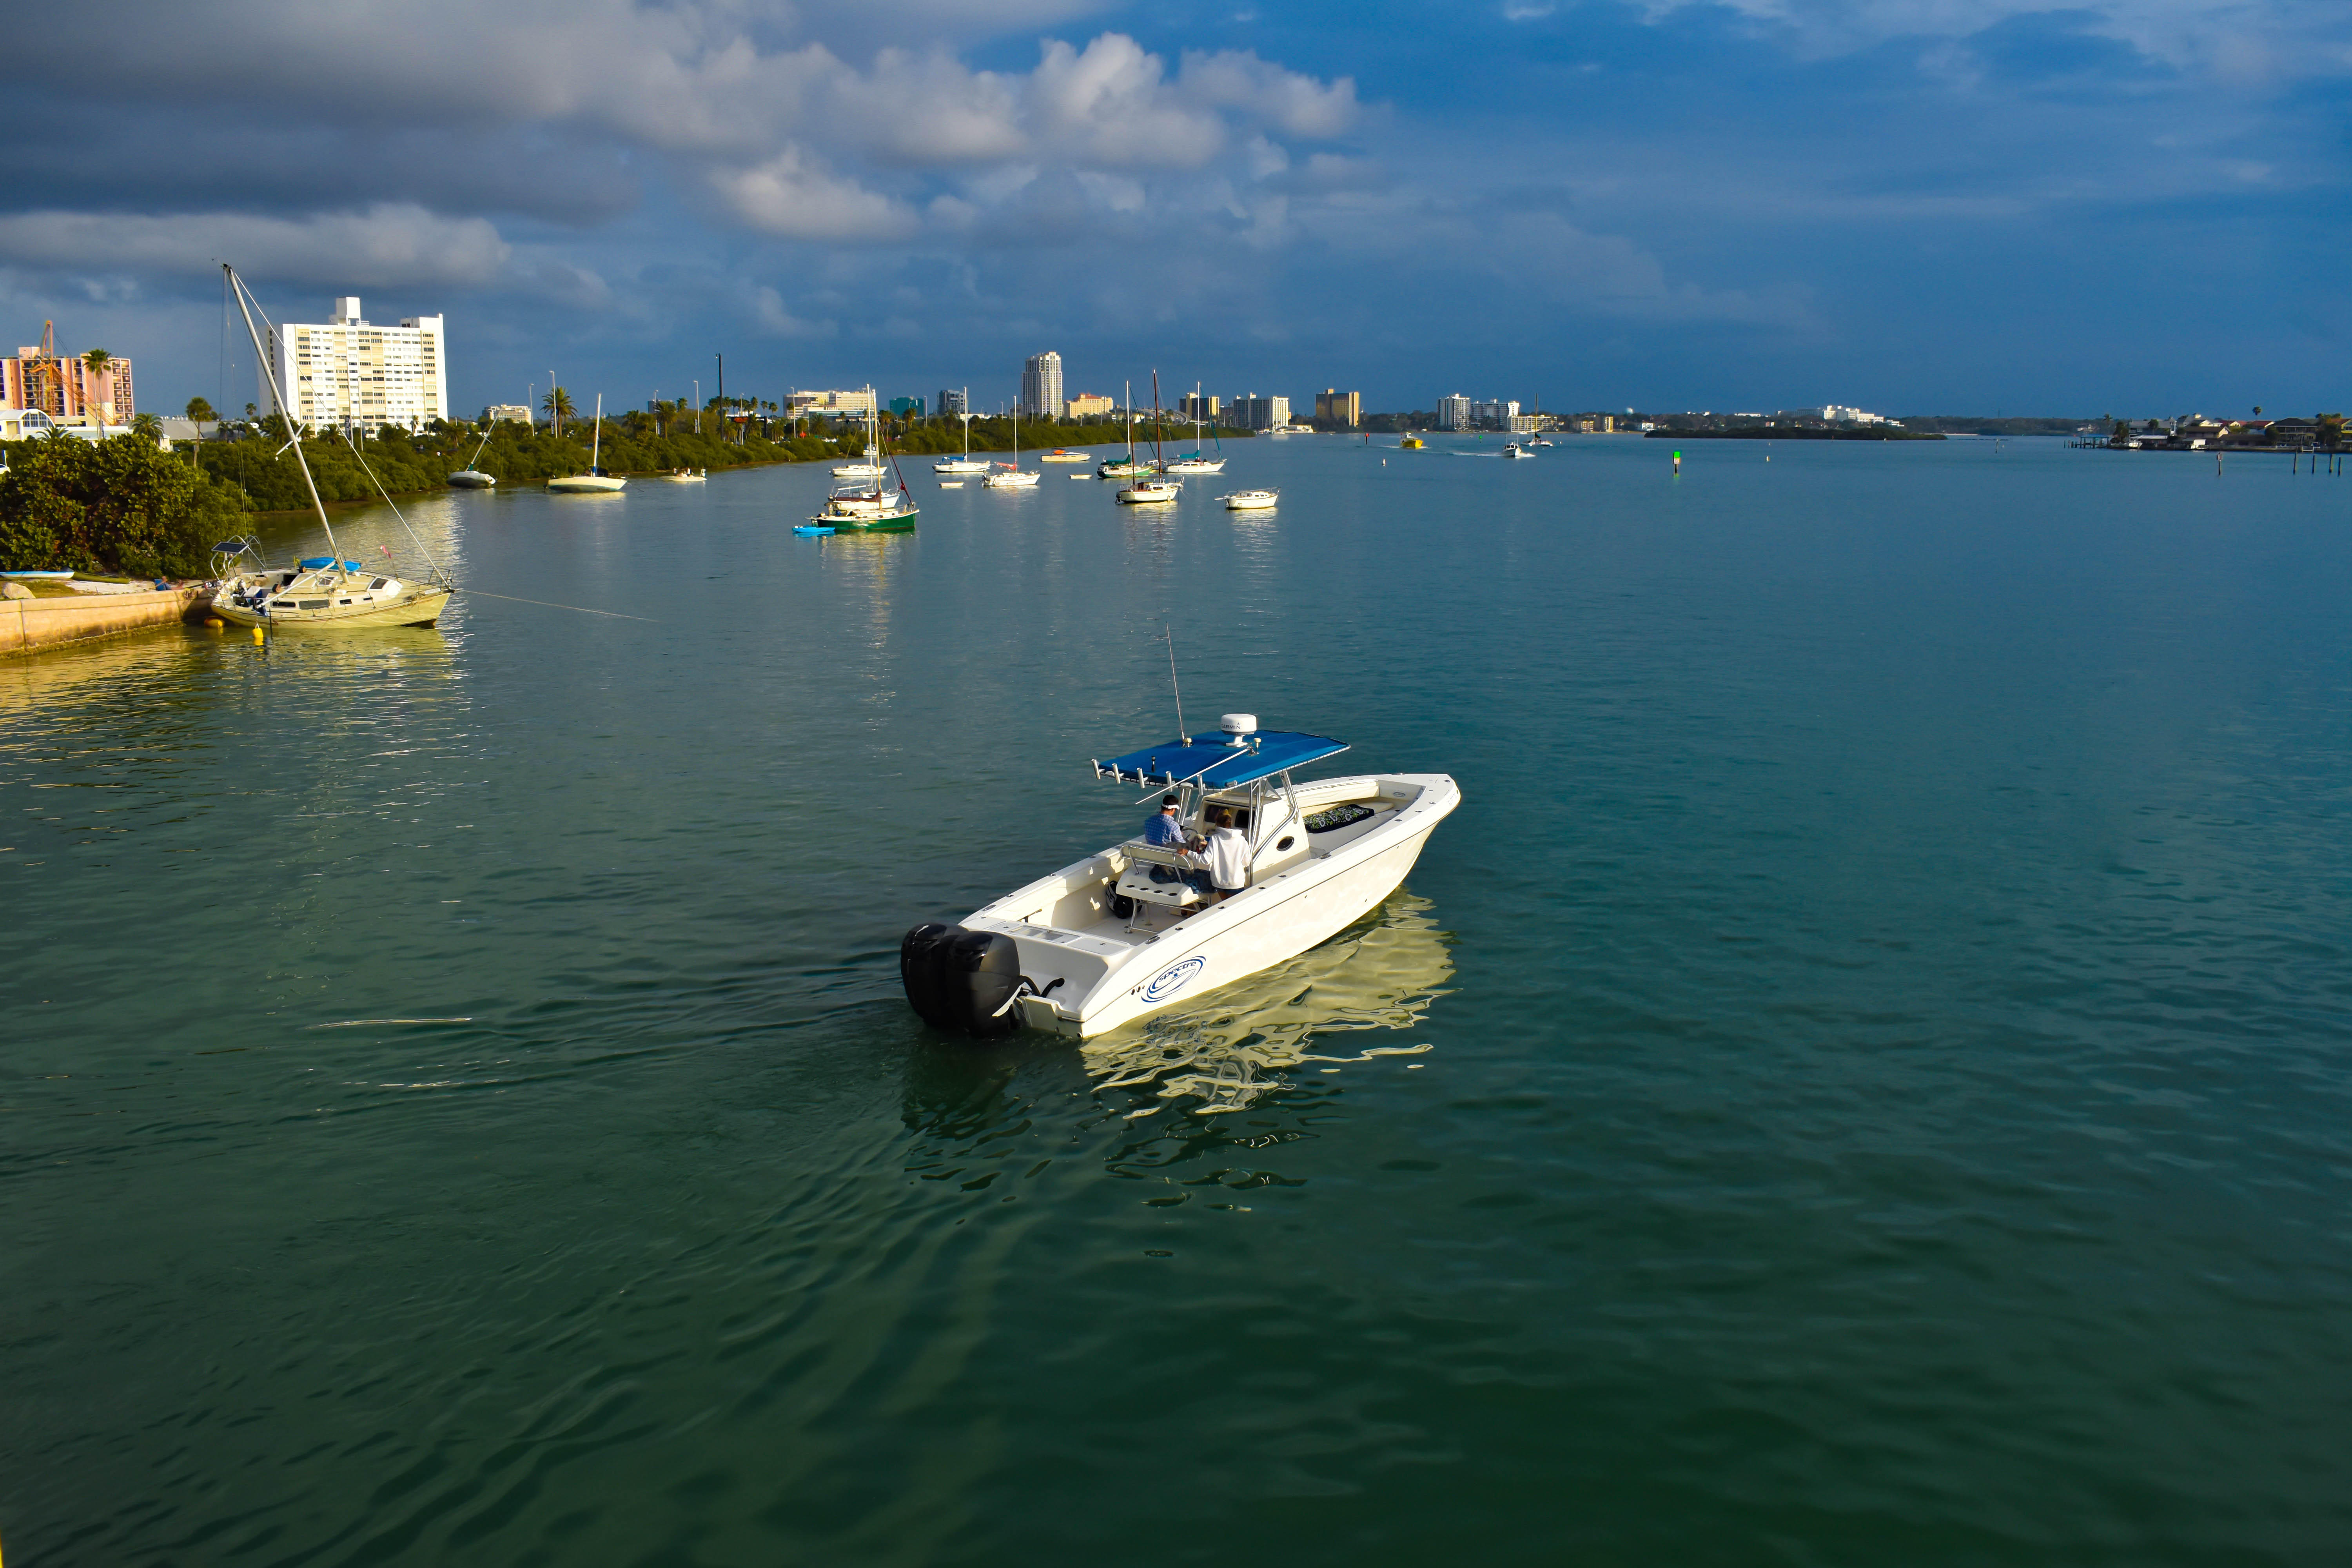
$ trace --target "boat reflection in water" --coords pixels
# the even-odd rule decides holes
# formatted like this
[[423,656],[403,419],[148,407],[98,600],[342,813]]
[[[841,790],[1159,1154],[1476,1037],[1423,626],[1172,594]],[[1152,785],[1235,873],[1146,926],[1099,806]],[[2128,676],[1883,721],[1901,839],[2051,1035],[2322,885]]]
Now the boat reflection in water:
[[1267,1092],[1287,1087],[1291,1071],[1426,1053],[1427,1044],[1369,1045],[1351,1052],[1327,1036],[1416,1028],[1454,973],[1451,934],[1437,928],[1430,901],[1402,889],[1368,916],[1316,948],[1274,968],[1218,989],[1193,1009],[1160,1014],[1084,1042],[1081,1055],[1098,1091],[1125,1089],[1160,1100],[1129,1112],[1130,1118],[1148,1116],[1188,1099],[1192,1115],[1244,1110]]

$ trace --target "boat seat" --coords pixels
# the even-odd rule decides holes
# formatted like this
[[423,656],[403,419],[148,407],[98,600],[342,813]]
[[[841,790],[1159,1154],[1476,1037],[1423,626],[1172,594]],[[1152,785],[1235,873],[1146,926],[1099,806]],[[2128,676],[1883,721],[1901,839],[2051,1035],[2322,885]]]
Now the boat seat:
[[1118,847],[1130,862],[1152,864],[1169,868],[1182,868],[1181,850],[1173,847],[1152,845],[1139,837],[1126,841]]
[[1204,896],[1178,871],[1160,865],[1141,862],[1130,866],[1117,881],[1114,891],[1134,901],[1187,910],[1202,903]]

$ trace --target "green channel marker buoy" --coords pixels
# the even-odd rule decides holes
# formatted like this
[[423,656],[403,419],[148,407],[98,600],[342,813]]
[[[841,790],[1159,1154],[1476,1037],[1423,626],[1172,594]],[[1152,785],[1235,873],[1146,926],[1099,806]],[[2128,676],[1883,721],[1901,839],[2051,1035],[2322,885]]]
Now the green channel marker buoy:
[[1673,454],[1673,466],[1675,474],[1678,476],[1682,458],[1682,454],[1676,449]]

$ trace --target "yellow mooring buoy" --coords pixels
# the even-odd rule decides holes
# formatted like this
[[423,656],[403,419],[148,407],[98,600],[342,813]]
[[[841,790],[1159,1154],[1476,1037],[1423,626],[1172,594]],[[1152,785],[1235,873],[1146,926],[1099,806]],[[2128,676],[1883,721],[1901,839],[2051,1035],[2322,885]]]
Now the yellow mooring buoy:
[[252,628],[253,640],[258,645],[266,642],[264,627],[257,626]]

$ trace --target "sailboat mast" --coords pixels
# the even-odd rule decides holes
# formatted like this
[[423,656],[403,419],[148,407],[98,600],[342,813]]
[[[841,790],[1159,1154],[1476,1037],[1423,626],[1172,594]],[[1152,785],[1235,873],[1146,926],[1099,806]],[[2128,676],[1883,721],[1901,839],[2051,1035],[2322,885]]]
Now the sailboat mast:
[[233,288],[257,355],[257,364],[261,368],[273,402],[286,421],[291,438],[290,444],[318,518],[328,537],[337,575],[342,574],[341,556],[302,449],[300,429],[286,402],[256,327],[245,286],[231,265],[224,263],[224,272]]
[[592,462],[590,471],[593,475],[600,472],[601,434],[601,409],[602,396],[600,392],[597,395],[594,429],[592,440]]

